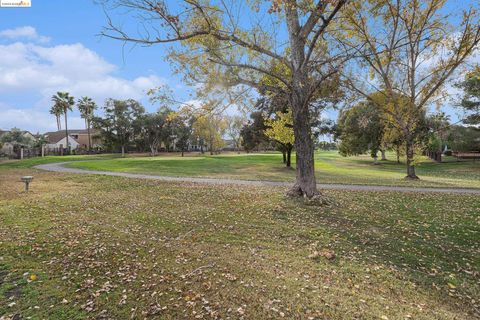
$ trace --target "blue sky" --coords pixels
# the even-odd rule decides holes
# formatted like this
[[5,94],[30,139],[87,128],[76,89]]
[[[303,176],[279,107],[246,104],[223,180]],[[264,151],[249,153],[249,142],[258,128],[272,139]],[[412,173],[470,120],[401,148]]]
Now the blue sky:
[[[0,129],[7,129],[15,126],[35,132],[43,132],[56,129],[55,119],[47,112],[51,105],[50,98],[56,91],[63,90],[70,91],[76,98],[88,94],[101,106],[106,97],[139,99],[149,111],[154,111],[158,106],[151,105],[145,95],[145,91],[159,85],[167,84],[175,90],[176,97],[185,101],[192,99],[188,94],[191,90],[180,82],[180,78],[172,74],[170,65],[164,61],[165,47],[161,46],[144,47],[128,45],[124,47],[122,42],[98,36],[106,22],[106,18],[102,8],[91,0],[62,1],[58,0],[32,0],[32,8],[0,8]],[[83,128],[83,122],[76,111],[70,117],[71,128]],[[123,23],[129,28],[135,28],[134,21],[129,20],[124,16],[114,16],[116,22]],[[458,1],[450,1],[445,10],[449,11],[458,5]],[[337,113],[329,111],[326,115],[334,119]],[[451,107],[448,111],[456,120],[455,112]],[[462,6],[474,2],[472,1],[461,1]]]
[[[180,82],[178,76],[173,76],[169,64],[164,61],[164,52],[162,46],[148,47],[123,46],[122,42],[98,36],[106,21],[102,7],[89,0],[75,1],[41,0],[32,0],[32,8],[0,8],[0,56],[3,61],[0,66],[3,75],[0,88],[0,128],[5,129],[15,126],[36,132],[41,132],[56,129],[54,118],[48,114],[51,95],[60,90],[66,90],[76,97],[87,95],[93,97],[101,106],[106,97],[123,98],[132,98],[140,100],[149,111],[154,111],[158,106],[151,105],[145,95],[145,91],[159,85],[166,84],[175,89],[178,97],[188,100],[189,89]],[[72,127],[83,127],[83,122],[76,111],[70,116]]]

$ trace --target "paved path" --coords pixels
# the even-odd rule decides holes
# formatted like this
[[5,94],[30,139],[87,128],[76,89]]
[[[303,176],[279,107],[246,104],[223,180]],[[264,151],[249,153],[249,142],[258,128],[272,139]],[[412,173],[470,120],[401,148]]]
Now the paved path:
[[[260,180],[246,180],[214,178],[182,177],[175,177],[127,173],[121,172],[99,171],[87,170],[76,168],[63,167],[67,162],[55,163],[37,165],[35,168],[49,171],[82,174],[92,174],[123,177],[155,180],[177,182],[186,182],[223,185],[221,184],[236,185],[263,186],[290,186],[293,184],[289,182],[259,181]],[[385,191],[408,192],[446,193],[476,194],[480,194],[480,189],[445,188],[404,187],[396,186],[359,185],[335,184],[317,184],[320,189],[342,190],[365,191]]]

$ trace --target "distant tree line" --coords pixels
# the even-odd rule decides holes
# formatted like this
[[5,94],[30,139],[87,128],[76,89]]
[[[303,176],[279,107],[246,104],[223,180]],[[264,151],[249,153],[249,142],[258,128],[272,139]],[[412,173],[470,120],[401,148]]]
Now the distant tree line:
[[[338,148],[341,155],[346,156],[370,153],[376,165],[379,152],[382,160],[386,160],[385,151],[390,149],[396,153],[396,160],[400,163],[400,156],[406,156],[403,146],[406,138],[403,132],[391,124],[377,105],[366,100],[341,111],[339,115],[335,132],[335,139],[338,143]],[[448,154],[452,151],[480,151],[480,128],[473,126],[467,126],[456,124],[451,124],[448,116],[442,112],[430,114],[423,112],[417,115],[415,130],[415,138],[412,143],[412,147],[417,156],[422,154],[431,155],[434,160],[441,160],[440,154],[444,153]],[[416,158],[412,159],[415,165]]]
[[93,126],[99,133],[105,147],[110,151],[120,151],[123,156],[129,146],[140,152],[150,152],[152,156],[157,155],[160,150],[181,152],[183,157],[185,151],[190,151],[193,146],[202,153],[208,150],[211,154],[218,153],[224,146],[224,136],[229,136],[234,142],[234,148],[239,148],[240,140],[240,129],[243,122],[235,116],[226,116],[214,114],[191,114],[179,111],[175,111],[165,106],[160,107],[156,112],[148,113],[140,103],[132,99],[122,100],[108,99],[102,109],[102,116],[95,116],[92,120]]
[[174,150],[181,152],[183,157],[185,151],[191,150],[193,146],[203,153],[208,150],[211,154],[218,153],[224,146],[224,137],[230,138],[233,149],[239,151],[241,146],[241,137],[240,132],[246,120],[240,115],[227,116],[211,113],[198,113],[179,111],[175,111],[166,106],[160,107],[156,112],[148,113],[138,101],[131,99],[123,100],[107,99],[99,114],[94,113],[98,108],[96,103],[89,97],[83,97],[75,103],[74,98],[67,92],[59,92],[52,97],[53,105],[50,111],[56,118],[58,130],[61,130],[61,117],[64,116],[65,134],[68,149],[69,145],[68,138],[68,112],[73,110],[73,106],[76,106],[85,122],[85,126],[88,132],[88,149],[91,150],[92,145],[91,128],[95,129],[96,138],[101,139],[103,149],[112,152],[121,152],[123,156],[129,148],[141,152],[150,152],[153,157],[161,150],[170,151]]
[[[395,95],[395,105],[388,96],[387,92],[377,92],[370,95],[364,100],[348,108],[343,109],[339,115],[335,132],[335,138],[339,143],[339,151],[343,156],[363,154],[369,152],[377,164],[377,153],[382,153],[382,160],[385,160],[385,150],[395,150],[397,162],[400,162],[400,156],[406,156],[408,164],[414,166],[416,162],[415,155],[425,154],[432,155],[433,160],[441,160],[438,155],[452,151],[467,152],[471,151],[480,152],[480,92],[480,66],[477,65],[465,75],[464,79],[456,83],[456,87],[463,89],[463,95],[456,106],[465,114],[457,123],[451,124],[449,116],[442,112],[427,114],[427,108],[418,108],[412,109],[411,101],[408,96],[399,94]],[[399,123],[408,124],[408,130],[404,130]],[[405,144],[408,144],[408,148],[404,149]],[[407,152],[413,152],[410,156]]]

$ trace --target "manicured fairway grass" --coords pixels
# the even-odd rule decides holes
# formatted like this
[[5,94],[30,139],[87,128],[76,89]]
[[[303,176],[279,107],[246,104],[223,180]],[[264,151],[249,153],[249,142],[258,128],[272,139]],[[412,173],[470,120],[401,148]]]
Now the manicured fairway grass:
[[[286,168],[281,164],[281,154],[271,153],[273,154],[235,154],[211,156],[177,157],[151,157],[122,158],[75,163],[67,166],[93,170],[138,173],[147,173],[159,175],[178,176],[222,177],[240,179],[282,181],[293,181],[295,177],[295,170]],[[316,157],[316,170],[317,182],[323,183],[364,184],[445,187],[471,187],[480,188],[480,162],[457,162],[451,158],[447,158],[445,163],[438,164],[424,158],[417,169],[421,181],[404,181],[405,169],[404,164],[398,164],[394,161],[382,161],[380,165],[372,166],[372,158],[365,156],[343,158],[336,152],[317,152]]]
[[[1,164],[0,168],[30,167],[36,164],[79,160],[67,166],[92,170],[137,173],[145,173],[157,175],[176,176],[209,177],[257,180],[284,181],[295,181],[295,168],[285,168],[281,161],[281,155],[277,153],[243,154],[230,153],[212,156],[195,154],[184,157],[173,154],[154,157],[148,157],[130,156],[123,159],[117,155],[102,155],[37,158]],[[439,164],[425,158],[418,165],[417,172],[422,180],[416,181],[407,181],[403,179],[405,175],[405,166],[394,161],[381,161],[379,165],[373,166],[370,156],[342,157],[335,151],[326,152],[320,151],[315,155],[316,176],[319,183],[359,184],[440,187],[457,187],[480,188],[480,162],[466,161],[458,162],[452,158],[445,158],[446,162]],[[394,155],[390,153],[389,158],[393,159]]]
[[98,154],[94,155],[80,155],[58,156],[54,156],[38,157],[30,158],[22,160],[0,160],[0,169],[25,168],[29,168],[36,165],[43,164],[70,161],[92,160],[111,159],[119,158],[121,156],[117,154]]
[[[420,194],[331,191],[325,193],[336,202],[332,207],[314,207],[283,197],[284,189],[165,183],[115,177],[57,174],[25,169],[4,169],[0,173],[0,315],[37,319],[180,319],[184,318],[227,319],[451,319],[473,319],[480,316],[480,242],[480,203],[477,195]],[[30,193],[24,194],[18,176],[34,173],[35,179]],[[336,255],[334,259],[312,254],[326,250]]]

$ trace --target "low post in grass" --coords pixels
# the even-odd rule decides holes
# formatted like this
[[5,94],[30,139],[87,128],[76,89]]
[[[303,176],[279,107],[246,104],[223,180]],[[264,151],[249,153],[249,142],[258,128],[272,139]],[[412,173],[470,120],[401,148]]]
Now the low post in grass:
[[25,176],[21,177],[21,182],[22,180],[25,184],[25,192],[28,192],[29,190],[29,185],[32,180],[33,180],[33,176]]

